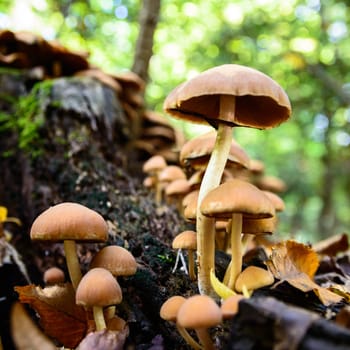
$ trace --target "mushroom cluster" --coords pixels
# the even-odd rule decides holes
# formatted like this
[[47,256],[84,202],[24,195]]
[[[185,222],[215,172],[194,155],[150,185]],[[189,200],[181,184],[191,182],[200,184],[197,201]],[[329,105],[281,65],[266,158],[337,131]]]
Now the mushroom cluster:
[[[33,221],[30,233],[32,240],[38,241],[63,242],[69,276],[75,292],[76,304],[83,306],[87,311],[92,308],[96,330],[99,331],[107,328],[112,322],[107,322],[115,318],[115,305],[120,304],[122,300],[122,290],[116,277],[132,275],[136,273],[137,267],[135,259],[129,251],[122,247],[113,245],[103,247],[91,260],[90,269],[83,275],[78,257],[76,243],[89,242],[106,242],[108,237],[108,229],[107,224],[101,215],[95,211],[81,204],[72,202],[65,202],[54,205],[43,212]],[[64,272],[56,267],[52,267],[46,271],[43,278],[48,287],[65,281]]]
[[[284,203],[279,194],[286,189],[285,183],[276,177],[265,175],[265,167],[262,161],[249,158],[246,152],[233,138],[233,129],[239,127],[266,129],[275,127],[290,118],[291,106],[287,95],[280,85],[266,75],[254,69],[234,64],[226,64],[208,70],[176,87],[167,97],[164,103],[164,110],[171,115],[189,121],[209,124],[215,129],[207,134],[198,136],[186,142],[180,150],[178,165],[182,167],[186,175],[187,186],[181,197],[181,205],[177,204],[180,214],[189,222],[195,225],[195,231],[184,231],[174,238],[173,248],[178,250],[178,257],[184,248],[188,250],[189,275],[192,280],[197,272],[199,295],[180,302],[172,311],[171,319],[167,317],[166,312],[169,301],[165,302],[160,313],[164,319],[174,321],[186,341],[194,348],[198,348],[198,344],[184,335],[183,328],[191,328],[196,330],[200,348],[213,349],[214,345],[205,329],[221,324],[222,319],[232,317],[237,311],[237,305],[242,298],[249,297],[255,289],[273,284],[274,278],[270,271],[262,267],[250,266],[242,270],[242,255],[256,236],[275,233],[278,221],[276,213],[284,210]],[[218,248],[230,255],[231,259],[222,282],[215,277],[215,252]],[[206,323],[206,313],[210,309],[216,321]],[[194,249],[196,254],[196,271],[192,271],[193,261]],[[217,304],[217,296],[221,297],[221,309]],[[192,240],[196,235],[196,245]]]

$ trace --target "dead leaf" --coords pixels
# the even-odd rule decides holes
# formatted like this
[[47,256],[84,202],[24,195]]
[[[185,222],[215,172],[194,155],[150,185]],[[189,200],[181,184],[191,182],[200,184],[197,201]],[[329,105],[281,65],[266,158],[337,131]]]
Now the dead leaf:
[[17,302],[12,306],[10,319],[11,329],[11,334],[17,350],[39,349],[42,350],[56,350],[56,347],[54,343],[48,339],[46,335],[40,330],[27,313],[23,305]]
[[319,299],[324,305],[328,305],[340,302],[343,298],[327,289],[316,284],[313,280],[313,278],[318,267],[319,263],[317,254],[309,247],[301,243],[290,241],[284,241],[276,245],[273,249],[269,260],[266,261],[266,264],[276,279],[280,280],[278,283],[285,281],[294,287],[306,293],[309,292],[314,292]]
[[83,307],[75,305],[75,293],[70,283],[58,285],[47,287],[43,289],[39,286],[31,285],[20,287],[14,287],[19,294],[19,300],[23,303],[27,303],[40,315],[40,323],[46,334],[55,339],[66,347],[75,348],[87,333],[88,323],[86,312]]
[[345,233],[341,233],[343,234],[334,235],[324,240],[318,242],[313,245],[313,249],[316,253],[324,255],[333,256],[337,255],[340,252],[346,251],[349,247],[348,235]]

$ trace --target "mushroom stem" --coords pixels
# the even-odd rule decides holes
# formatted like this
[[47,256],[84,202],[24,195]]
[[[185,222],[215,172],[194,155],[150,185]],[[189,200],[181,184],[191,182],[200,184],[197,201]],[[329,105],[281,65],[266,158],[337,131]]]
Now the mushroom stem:
[[100,331],[106,329],[106,325],[103,312],[103,308],[99,306],[93,306],[93,311],[94,319],[96,326],[96,331]]
[[[209,191],[219,186],[229,153],[232,140],[232,127],[223,123],[219,123],[218,126],[215,145],[201,183],[198,199],[196,224],[197,238],[197,255],[198,277],[198,287],[201,294],[211,295],[215,295],[210,282],[210,269],[215,270],[215,218],[206,217],[201,213],[200,208],[202,200]],[[220,99],[220,114],[224,113],[223,111],[229,111],[234,113],[235,109],[235,96],[222,95]]]
[[201,350],[202,348],[202,346],[197,342],[193,339],[193,338],[184,327],[180,326],[177,322],[176,325],[176,326],[179,333],[187,343],[189,345],[194,349],[197,350]]
[[202,345],[204,350],[214,350],[215,348],[214,344],[211,338],[207,329],[205,328],[196,328],[195,330],[199,340]]
[[242,245],[241,241],[242,219],[242,214],[236,213],[232,213],[231,230],[230,234],[231,236],[231,260],[228,271],[229,275],[224,278],[225,281],[228,280],[227,286],[234,291],[235,280],[236,282],[237,277],[241,271],[242,267]]
[[82,275],[78,258],[76,250],[76,244],[74,240],[64,240],[64,249],[66,257],[67,266],[69,274],[74,290],[76,290],[80,281],[82,277]]
[[189,276],[192,281],[196,280],[195,270],[194,265],[194,251],[190,249],[188,249],[188,266]]

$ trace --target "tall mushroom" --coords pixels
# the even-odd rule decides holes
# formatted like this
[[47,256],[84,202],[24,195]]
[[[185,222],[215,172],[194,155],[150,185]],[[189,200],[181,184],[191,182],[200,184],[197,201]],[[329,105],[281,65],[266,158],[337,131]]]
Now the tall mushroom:
[[108,234],[108,229],[107,224],[100,214],[80,204],[71,202],[63,202],[49,208],[39,215],[34,221],[31,228],[30,235],[32,240],[47,241],[63,241],[69,275],[75,291],[82,277],[80,266],[76,250],[76,242],[103,242],[107,240]]
[[[167,97],[164,103],[164,110],[172,115],[186,120],[204,123],[208,123],[217,129],[216,142],[201,185],[198,203],[199,207],[205,195],[211,190],[218,186],[228,157],[232,136],[232,126],[244,126],[262,129],[272,128],[287,120],[291,112],[291,107],[288,97],[282,88],[272,79],[263,73],[248,67],[232,64],[225,64],[208,70],[175,88]],[[198,209],[197,214],[197,222],[198,246],[197,250],[198,262],[198,285],[201,294],[213,294],[210,284],[210,270],[215,268],[214,254],[215,250],[215,234],[214,219],[204,217]]]

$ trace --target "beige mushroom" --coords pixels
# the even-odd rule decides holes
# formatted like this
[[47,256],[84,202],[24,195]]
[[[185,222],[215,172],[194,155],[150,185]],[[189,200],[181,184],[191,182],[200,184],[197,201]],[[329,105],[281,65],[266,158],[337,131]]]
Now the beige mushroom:
[[76,251],[76,242],[104,242],[107,240],[108,232],[107,224],[101,215],[94,211],[78,203],[64,202],[51,207],[39,215],[32,224],[30,235],[32,240],[47,241],[63,241],[69,275],[74,289],[76,289],[82,277],[80,266]]

